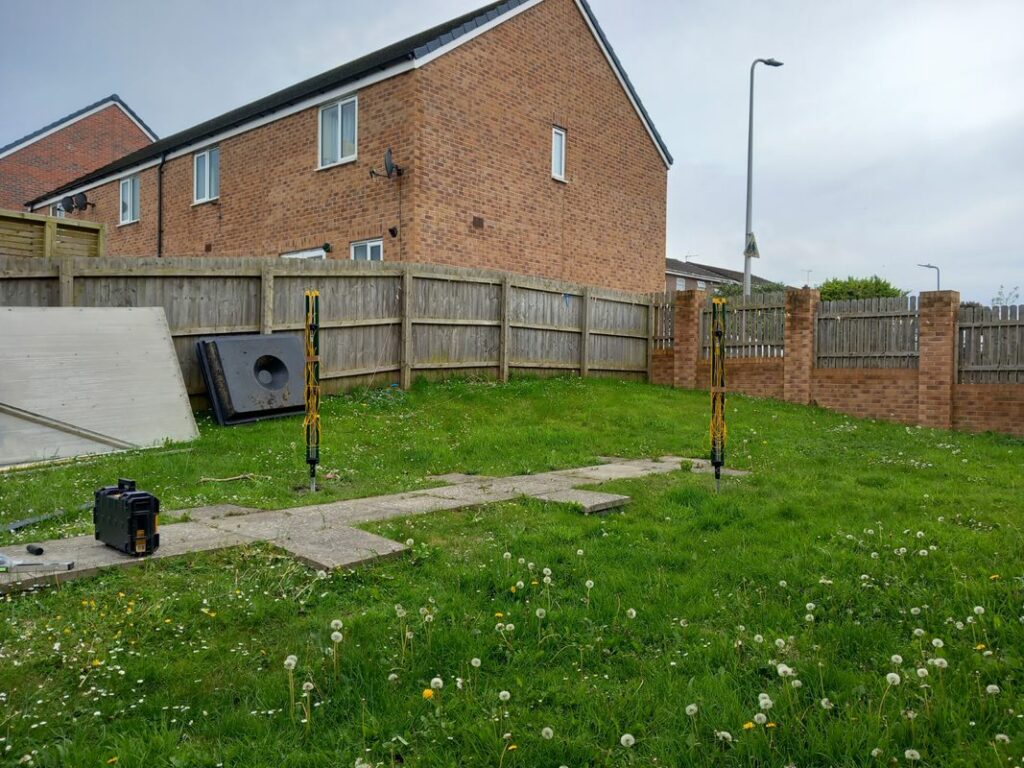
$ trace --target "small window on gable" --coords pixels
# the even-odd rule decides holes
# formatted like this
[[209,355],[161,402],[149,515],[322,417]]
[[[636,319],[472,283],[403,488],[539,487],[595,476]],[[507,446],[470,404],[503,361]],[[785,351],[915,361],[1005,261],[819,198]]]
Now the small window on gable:
[[140,177],[136,175],[120,180],[120,224],[126,224],[138,222],[140,213]]
[[686,282],[685,278],[677,277],[675,282],[676,290],[680,291],[685,290],[686,286]]
[[553,178],[560,181],[565,181],[566,163],[566,151],[567,135],[565,129],[554,127],[552,130],[552,144],[551,173]]
[[61,204],[56,204],[58,205],[51,206],[51,216],[58,218],[66,218],[66,212]]
[[219,180],[220,176],[219,163],[219,147],[214,147],[194,154],[194,203],[202,203],[219,198]]
[[357,155],[357,97],[355,96],[321,107],[319,114],[319,134],[320,138],[319,155],[319,167],[323,168],[338,164],[355,160]]
[[351,256],[352,260],[361,261],[376,261],[378,262],[383,260],[383,239],[374,239],[358,242],[351,243]]

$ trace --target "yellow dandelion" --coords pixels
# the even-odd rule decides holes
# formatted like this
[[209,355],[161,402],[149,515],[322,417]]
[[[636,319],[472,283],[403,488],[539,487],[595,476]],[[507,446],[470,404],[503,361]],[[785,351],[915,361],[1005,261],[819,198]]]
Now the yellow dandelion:
[[767,728],[775,728],[777,727],[777,723],[773,722],[768,722],[766,725]]
[[755,724],[753,722],[749,721],[743,724],[744,731],[745,730],[750,730],[755,728]]
[[101,666],[103,662],[102,661],[98,659],[94,659],[92,663],[93,667],[99,667]]
[[504,617],[504,613],[502,612],[497,612],[494,614],[496,618],[502,618]]
[[118,758],[119,757],[115,756],[106,761],[106,764],[111,765],[115,764],[118,762]]
[[427,688],[422,691],[422,696],[425,700],[429,700],[434,698],[434,692],[431,688]]
[[532,580],[530,584],[535,586],[539,585],[539,581],[535,580]]
[[986,649],[986,645],[984,643],[980,643],[975,646],[975,650],[982,651]]
[[1000,579],[1001,578],[999,574],[994,574],[989,577],[991,581],[995,581]]
[[518,748],[517,745],[513,744],[510,744],[508,747],[508,751],[513,751],[517,749]]
[[516,585],[512,585],[511,588],[511,593],[515,594],[517,590],[517,589]]

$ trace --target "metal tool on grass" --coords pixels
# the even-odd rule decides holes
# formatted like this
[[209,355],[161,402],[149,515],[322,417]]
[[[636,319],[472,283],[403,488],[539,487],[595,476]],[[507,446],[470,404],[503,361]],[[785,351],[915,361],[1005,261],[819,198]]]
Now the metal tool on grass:
[[320,373],[319,350],[319,291],[307,290],[305,294],[306,319],[305,324],[305,408],[306,461],[309,466],[311,492],[316,491],[316,472],[320,457],[320,438],[321,434],[320,415]]
[[725,461],[725,447],[727,439],[727,430],[725,410],[726,396],[725,355],[725,331],[726,299],[717,297],[712,300],[711,336],[710,342],[711,352],[711,380],[710,384],[711,408],[710,436],[711,440],[711,462],[714,469],[716,484],[716,491],[720,490],[721,471]]
[[74,561],[54,562],[16,560],[0,553],[0,574],[6,574],[20,572],[57,572],[68,571],[74,568]]

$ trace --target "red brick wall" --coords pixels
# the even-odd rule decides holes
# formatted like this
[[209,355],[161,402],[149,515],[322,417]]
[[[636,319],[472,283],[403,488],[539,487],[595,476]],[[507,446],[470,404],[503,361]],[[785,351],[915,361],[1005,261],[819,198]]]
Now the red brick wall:
[[[219,202],[192,206],[192,154],[168,161],[164,168],[164,255],[278,256],[283,252],[332,243],[334,258],[349,258],[349,242],[383,236],[386,259],[499,269],[630,291],[655,291],[664,285],[667,169],[573,0],[546,0],[427,65],[359,91],[358,160],[349,164],[317,171],[318,107],[309,109],[220,142],[221,189]],[[140,223],[119,227],[118,185],[114,181],[88,193],[97,204],[86,218],[108,224],[107,252],[115,256],[156,254],[156,170],[143,171]],[[567,129],[567,184],[551,179],[551,130],[554,123]],[[380,168],[387,147],[407,172],[400,180],[370,179],[370,167]],[[386,230],[399,225],[399,238],[391,239]],[[473,227],[473,217],[483,218],[483,228]]]
[[[756,397],[764,397],[783,398],[783,358],[728,358],[726,362],[726,382],[728,391]],[[696,366],[697,388],[706,389],[710,387],[710,361],[702,358]]]
[[1024,436],[1024,384],[959,384],[954,386],[953,409],[953,428],[969,431],[995,431]]
[[75,179],[150,143],[152,139],[119,107],[112,104],[103,109],[32,143],[0,160],[0,208],[20,210],[28,200]]
[[888,420],[911,424],[918,423],[918,371],[914,369],[833,369],[813,368],[811,379],[810,403],[860,417]]
[[673,365],[674,357],[673,350],[669,349],[662,349],[653,351],[652,360],[652,370],[651,383],[661,385],[673,386],[674,382],[673,377]]

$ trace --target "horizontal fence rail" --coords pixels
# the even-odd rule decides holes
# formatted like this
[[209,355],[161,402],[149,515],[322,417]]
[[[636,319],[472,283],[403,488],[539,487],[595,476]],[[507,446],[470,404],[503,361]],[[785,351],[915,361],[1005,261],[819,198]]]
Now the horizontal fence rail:
[[918,305],[916,296],[821,302],[818,308],[815,331],[815,347],[816,365],[820,368],[917,368],[919,359],[918,326]]
[[[785,347],[785,315],[786,293],[755,294],[747,297],[728,298],[726,305],[725,344],[726,356],[730,358],[783,357]],[[713,303],[711,298],[701,312],[700,325],[702,359],[710,359],[711,308]]]
[[980,307],[964,306],[959,309],[959,337],[958,341],[959,383],[1024,383],[1024,305],[1014,306]]
[[455,371],[507,379],[510,372],[575,373],[644,380],[649,376],[656,304],[651,296],[586,287],[499,272],[424,265],[340,261],[298,262],[251,258],[68,258],[48,260],[0,256],[0,306],[83,306],[106,307],[163,306],[190,395],[205,394],[195,351],[196,341],[203,336],[248,333],[303,334],[305,289],[320,290],[322,379],[339,389],[361,384],[398,382],[407,387],[416,375],[444,375]]

